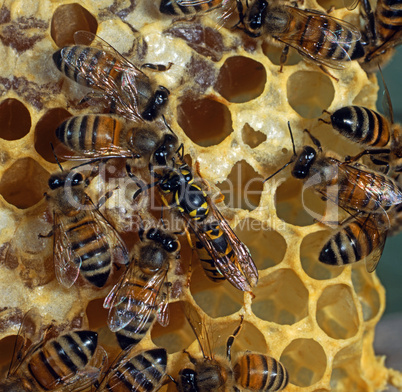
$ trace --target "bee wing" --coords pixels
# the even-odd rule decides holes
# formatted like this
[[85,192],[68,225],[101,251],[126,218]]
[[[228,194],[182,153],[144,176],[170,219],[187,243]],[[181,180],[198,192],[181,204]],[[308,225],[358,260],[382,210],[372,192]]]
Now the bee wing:
[[206,4],[213,2],[215,0],[176,0],[177,5],[182,6],[182,7],[189,6],[190,7],[199,5]]
[[171,284],[170,283],[165,281],[162,285],[157,301],[158,307],[157,305],[156,316],[158,321],[161,326],[166,327],[169,323],[170,317],[168,305],[170,296],[170,288]]
[[69,236],[67,235],[68,229],[65,224],[65,220],[59,213],[54,213],[54,226],[53,233],[54,237],[53,256],[56,277],[59,283],[63,285],[64,287],[69,288],[74,284],[78,277],[82,261],[80,257],[74,251]]
[[[342,44],[344,43],[348,45],[352,42],[358,41],[361,37],[361,33],[356,27],[349,23],[344,21],[313,10],[302,10],[288,6],[286,8],[289,13],[293,14],[294,18],[305,24],[311,24],[311,19],[330,19],[335,21],[339,26],[339,30],[335,31],[332,31],[323,27],[324,23],[320,23],[320,30],[323,35],[323,38],[334,44]],[[279,36],[274,38],[294,48],[302,55],[313,61],[335,69],[343,69],[344,65],[339,60],[323,57],[318,49],[314,55],[310,53],[311,51],[310,47],[312,44],[315,49],[317,45],[322,45],[322,42],[317,42],[316,29],[307,29],[303,36],[303,45],[301,45],[297,37],[289,37],[283,38]],[[351,38],[348,37],[348,41],[346,42],[339,36],[344,29],[350,31]],[[339,49],[344,51],[346,59],[351,60],[346,50],[341,45]]]

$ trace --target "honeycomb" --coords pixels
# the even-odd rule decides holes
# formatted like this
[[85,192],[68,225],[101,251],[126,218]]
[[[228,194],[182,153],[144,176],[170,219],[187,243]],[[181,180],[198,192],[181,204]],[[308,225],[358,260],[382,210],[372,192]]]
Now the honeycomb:
[[[80,278],[72,288],[66,289],[57,283],[54,273],[52,239],[39,237],[52,229],[52,220],[44,196],[50,174],[59,170],[50,147],[56,127],[69,116],[94,112],[95,108],[79,105],[84,90],[62,76],[53,64],[52,55],[57,49],[73,42],[73,33],[78,30],[88,30],[100,36],[137,65],[145,63],[173,64],[168,71],[151,73],[153,77],[171,92],[166,118],[193,162],[198,161],[200,174],[226,197],[219,207],[251,252],[261,275],[253,293],[241,293],[228,283],[216,284],[204,277],[199,263],[183,237],[181,262],[168,273],[173,286],[170,307],[171,320],[166,329],[156,324],[141,343],[141,347],[164,346],[169,354],[169,374],[175,377],[188,360],[182,349],[199,356],[200,348],[182,310],[181,302],[188,302],[198,310],[209,329],[216,353],[223,353],[223,344],[239,323],[240,315],[244,315],[244,326],[234,344],[233,353],[249,350],[267,354],[281,361],[289,371],[290,381],[286,391],[381,391],[389,382],[402,390],[402,375],[384,366],[384,357],[377,357],[373,350],[374,330],[385,308],[384,290],[375,273],[368,275],[363,264],[344,268],[332,268],[318,262],[318,254],[332,231],[317,220],[325,209],[325,204],[295,180],[286,169],[267,182],[262,181],[289,160],[293,151],[286,123],[291,123],[297,149],[310,142],[302,130],[307,128],[320,140],[325,151],[330,150],[344,156],[358,151],[318,119],[324,109],[331,112],[342,106],[354,104],[374,108],[378,89],[375,74],[366,74],[355,61],[343,70],[329,70],[333,78],[292,51],[281,74],[279,70],[280,45],[268,39],[251,39],[241,32],[222,27],[208,14],[199,19],[175,20],[159,13],[157,3],[146,0],[84,0],[76,3],[60,0],[3,0],[0,10],[0,90],[2,95],[0,105],[0,252],[0,350],[3,375],[8,367],[16,334],[23,315],[34,306],[42,312],[44,324],[52,322],[62,328],[91,328],[99,331],[101,343],[112,357],[118,352],[115,338],[106,325],[107,312],[102,308],[103,300],[121,272],[117,271],[110,283],[102,289],[94,289]],[[130,228],[137,205],[130,200],[128,189],[119,189],[106,204],[114,224],[131,248],[138,239]],[[358,24],[358,9],[347,11],[342,0],[306,0],[301,7],[323,11],[335,6],[331,15]],[[192,263],[192,278],[189,287],[185,284],[190,259]],[[176,386],[170,382],[163,390],[174,391]],[[97,193],[99,183],[94,182],[92,191]],[[72,167],[73,163],[61,162],[64,168]]]

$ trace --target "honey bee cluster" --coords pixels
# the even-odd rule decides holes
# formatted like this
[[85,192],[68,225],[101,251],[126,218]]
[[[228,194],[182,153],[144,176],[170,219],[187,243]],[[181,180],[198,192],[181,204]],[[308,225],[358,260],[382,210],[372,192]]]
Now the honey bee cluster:
[[375,326],[384,310],[384,291],[375,274],[388,233],[398,231],[402,198],[399,175],[401,153],[399,127],[393,120],[391,98],[387,96],[388,117],[374,110],[377,88],[375,72],[386,63],[401,40],[400,1],[361,2],[232,0],[83,1],[79,3],[44,0],[27,5],[21,0],[5,0],[0,11],[0,36],[5,64],[1,66],[0,139],[3,149],[0,162],[1,253],[0,272],[0,348],[3,370],[0,391],[88,390],[105,391],[338,391],[378,391],[390,383],[402,389],[401,373],[384,367],[384,358],[377,358],[372,348]]

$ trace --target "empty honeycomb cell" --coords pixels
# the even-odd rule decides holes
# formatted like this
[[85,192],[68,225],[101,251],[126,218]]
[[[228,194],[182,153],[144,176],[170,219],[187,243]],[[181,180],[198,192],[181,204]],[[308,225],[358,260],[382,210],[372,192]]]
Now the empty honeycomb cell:
[[329,286],[325,288],[317,302],[317,311],[316,315],[318,324],[323,331],[329,336],[335,339],[347,339],[352,337],[358,332],[359,326],[359,321],[357,311],[351,289],[349,286],[337,284],[337,285]]
[[261,319],[274,322],[278,324],[287,325],[292,325],[308,315],[308,292],[300,278],[290,269],[280,269],[270,274],[264,279],[260,281],[258,285],[253,291],[255,298],[252,304],[252,309],[255,315]]
[[[249,248],[256,266],[260,270],[275,266],[283,260],[287,247],[286,241],[281,234],[266,223],[254,219],[248,218],[239,222],[235,230],[240,240]],[[279,230],[282,228],[276,228]]]
[[28,208],[36,204],[42,199],[47,187],[47,182],[49,177],[49,173],[39,165],[36,161],[31,158],[22,158],[13,163],[14,164],[5,171],[0,181],[0,193],[8,203],[22,209]]
[[[310,188],[304,189],[304,185],[302,181],[293,178],[289,178],[278,187],[276,193],[276,208],[278,217],[288,223],[299,226],[307,226],[313,224],[317,220],[322,220],[325,209],[325,204]],[[269,185],[269,181],[274,181],[274,177],[267,182]],[[290,170],[288,168],[284,170]]]
[[380,310],[381,306],[380,298],[378,292],[375,288],[372,275],[367,273],[364,265],[357,265],[352,268],[352,281],[353,287],[357,295],[362,308],[363,315],[363,319],[367,321],[377,316]]
[[193,297],[198,306],[208,315],[213,318],[228,316],[239,311],[243,304],[243,297],[242,292],[235,288],[228,281],[218,282],[214,282],[206,276],[202,268],[198,263],[198,260],[194,260],[193,264],[194,270],[193,270],[190,289]]
[[89,329],[94,330],[105,326],[109,310],[103,307],[104,299],[102,298],[98,298],[89,302],[86,308],[86,313],[88,320],[89,325]]
[[98,24],[94,16],[87,10],[78,3],[72,3],[61,5],[55,10],[51,20],[51,28],[50,32],[52,38],[59,48],[69,45],[74,44],[74,34],[76,31],[83,30],[91,32],[95,34],[97,31]]
[[252,166],[249,165],[246,161],[242,160],[235,164],[227,178],[221,183],[217,185],[225,197],[224,201],[226,205],[231,208],[240,208],[252,211],[259,205],[263,188],[263,182],[264,178],[257,173]]
[[[265,353],[268,351],[266,345],[265,339],[263,333],[256,327],[252,323],[244,322],[241,331],[236,338],[233,346],[232,353],[236,354],[243,351],[248,351],[260,353]],[[233,325],[233,330],[226,327],[227,331],[233,331],[236,326],[237,325]]]
[[242,131],[242,136],[243,142],[252,148],[255,148],[259,146],[259,145],[267,140],[267,136],[263,133],[259,131],[256,131],[247,123],[243,126]]
[[187,348],[196,338],[185,316],[181,302],[169,303],[169,309],[170,315],[169,326],[163,327],[157,322],[154,323],[151,332],[151,338],[155,345],[157,346],[166,348],[167,352],[170,354],[181,351]]
[[[312,339],[295,339],[286,347],[281,356],[280,360],[289,372],[289,381],[290,383],[300,387],[307,387],[321,380],[326,369],[327,363],[327,357],[321,345],[316,341]],[[357,391],[360,389],[350,389],[350,391]]]
[[9,98],[2,101],[0,105],[0,138],[7,140],[17,140],[22,138],[29,133],[31,126],[31,118],[30,114],[28,110],[24,104],[18,100],[13,98]]
[[[264,53],[269,59],[273,64],[280,66],[280,58],[282,54],[284,45],[278,46],[274,45],[270,42],[263,42],[262,49]],[[302,57],[298,53],[297,51],[292,48],[290,48],[286,61],[284,66],[294,65],[302,61]]]
[[301,244],[300,251],[301,263],[302,267],[307,274],[314,279],[321,280],[325,280],[334,278],[341,274],[345,267],[330,266],[323,263],[319,262],[318,258],[322,248],[328,239],[329,233],[327,230],[322,230],[308,235],[304,238]]
[[[51,147],[51,142],[55,148],[56,156],[59,152],[60,156],[63,152],[67,152],[67,149],[63,147],[56,137],[55,131],[58,126],[71,115],[68,111],[62,108],[54,108],[47,111],[39,120],[36,125],[34,141],[36,150],[47,162],[56,163],[55,157]],[[62,159],[58,158],[60,161],[64,161]]]
[[242,56],[234,56],[227,59],[221,68],[216,83],[214,87],[216,91],[220,93],[227,101],[237,103],[242,103],[250,101],[261,95],[264,90],[267,77],[265,68],[262,64],[250,58]]
[[304,118],[318,118],[322,113],[322,111],[328,109],[334,98],[334,88],[330,77],[322,73],[310,71],[297,71],[290,76],[287,82],[287,95],[290,106],[300,115]]
[[200,146],[206,147],[218,144],[224,140],[233,131],[230,111],[224,104],[207,98],[200,99],[184,98],[178,108],[178,122],[186,134],[192,141]]

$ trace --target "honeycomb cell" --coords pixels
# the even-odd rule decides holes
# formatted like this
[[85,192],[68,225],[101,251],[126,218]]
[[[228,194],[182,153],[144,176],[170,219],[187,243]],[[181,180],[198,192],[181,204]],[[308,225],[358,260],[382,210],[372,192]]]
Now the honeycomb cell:
[[0,340],[0,380],[4,379],[7,373],[12,357],[13,350],[16,342],[16,335],[10,335]]
[[287,85],[287,95],[290,106],[300,115],[304,118],[318,118],[322,113],[322,111],[328,109],[334,98],[334,88],[329,76],[322,73],[307,71],[297,71],[288,78]]
[[275,266],[283,260],[287,247],[286,242],[282,235],[265,223],[254,219],[249,218],[239,222],[235,230],[240,240],[249,248],[256,266],[260,270]]
[[[327,363],[327,359],[324,351],[321,345],[316,341],[312,339],[295,339],[285,349],[282,354],[280,360],[289,372],[289,381],[290,383],[300,387],[307,387],[321,380],[326,369]],[[350,391],[356,391],[360,389],[350,389]]]
[[350,5],[351,7],[354,2],[355,4],[355,0],[317,0],[317,3],[326,10],[335,9],[346,8],[350,9]]
[[195,301],[206,314],[213,318],[228,316],[239,311],[243,304],[243,296],[241,291],[233,287],[229,282],[225,281],[218,283],[211,281],[205,274],[202,268],[198,263],[198,260],[194,260],[193,265],[194,269],[192,275],[190,290]]
[[254,210],[259,204],[263,188],[263,182],[264,178],[257,173],[246,161],[242,160],[234,165],[228,177],[221,183],[217,185],[225,197],[225,204],[231,208],[241,208],[250,211]]
[[52,38],[59,48],[69,45],[74,44],[74,34],[76,31],[83,30],[91,32],[95,34],[97,32],[98,24],[94,16],[87,10],[78,3],[72,3],[61,5],[55,10],[51,22],[51,28],[50,32]]
[[17,140],[22,138],[29,133],[31,126],[31,118],[30,114],[28,110],[24,104],[18,100],[13,98],[9,98],[4,100],[0,105],[0,138],[7,140]]
[[235,56],[227,58],[220,70],[217,81],[214,87],[216,91],[220,93],[227,101],[235,103],[242,103],[250,101],[261,95],[264,90],[267,77],[265,68],[262,64],[250,58],[242,56]]
[[[58,141],[55,134],[55,131],[58,126],[71,115],[68,111],[62,108],[54,108],[47,111],[39,120],[36,124],[34,142],[36,151],[47,161],[53,163],[57,163],[51,147],[51,142],[55,147],[56,155],[68,151]],[[59,158],[58,157],[59,161],[64,161]]]
[[302,267],[307,274],[314,279],[321,280],[325,280],[334,278],[343,272],[344,267],[329,266],[323,263],[319,262],[318,257],[321,250],[327,240],[330,234],[327,229],[307,235],[302,241],[300,249],[301,263]]
[[[302,181],[292,178],[290,178],[282,183],[277,189],[276,194],[276,208],[278,217],[288,223],[299,226],[307,226],[313,224],[317,220],[322,221],[325,209],[325,203],[315,194],[311,188],[304,189],[304,185]],[[273,181],[274,179],[268,180]]]
[[36,204],[43,198],[43,195],[47,188],[47,182],[49,177],[49,173],[39,165],[36,161],[31,158],[23,158],[18,160],[10,167],[5,171],[0,181],[0,193],[8,203],[12,204],[18,208],[23,209],[28,208]]
[[[259,353],[265,353],[268,351],[263,333],[251,323],[247,322],[244,322],[240,333],[236,338],[232,349],[232,353],[238,353],[248,351]],[[227,328],[229,332],[234,330]],[[233,326],[236,327],[236,325]]]
[[299,321],[308,315],[308,292],[300,278],[290,269],[281,269],[272,273],[263,280],[260,280],[259,284],[253,291],[255,298],[252,304],[252,309],[255,315],[261,319],[274,322],[283,325],[291,325]]
[[366,321],[370,320],[376,317],[381,307],[380,298],[378,292],[375,288],[372,275],[367,273],[366,269],[364,265],[357,265],[352,267],[352,281],[353,287],[357,295],[362,308],[363,315],[363,319]]
[[89,302],[86,308],[86,314],[88,319],[88,323],[89,329],[93,330],[97,330],[97,329],[105,326],[107,322],[108,312],[109,310],[103,307],[104,298],[98,298]]
[[350,287],[342,284],[330,286],[325,288],[317,302],[317,311],[316,315],[318,324],[325,333],[332,338],[337,339],[347,339],[352,337],[358,332],[359,326],[359,321],[357,311]]
[[157,346],[166,348],[167,352],[170,354],[181,351],[187,348],[196,338],[185,316],[181,302],[169,303],[170,320],[168,326],[163,327],[157,322],[154,323],[151,332],[151,338],[155,345]]
[[178,108],[178,122],[186,134],[192,141],[200,146],[207,147],[218,144],[224,140],[233,131],[230,111],[224,104],[207,98],[200,99],[184,98]]
[[247,122],[242,129],[242,138],[243,142],[252,148],[255,148],[259,146],[259,145],[267,140],[267,136],[263,133],[259,131],[255,131]]
[[[274,45],[270,42],[264,42],[262,45],[262,49],[264,53],[269,59],[273,64],[280,66],[280,59],[284,47],[283,45],[279,46]],[[294,65],[302,61],[302,57],[298,53],[297,51],[292,48],[290,48],[287,58],[286,62],[284,66]]]

